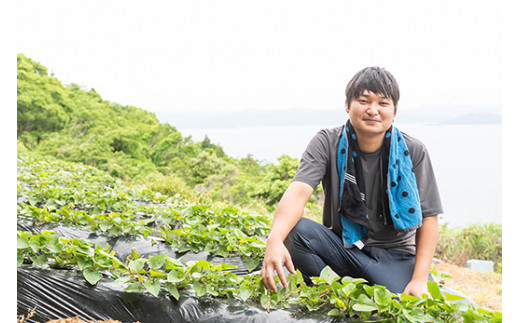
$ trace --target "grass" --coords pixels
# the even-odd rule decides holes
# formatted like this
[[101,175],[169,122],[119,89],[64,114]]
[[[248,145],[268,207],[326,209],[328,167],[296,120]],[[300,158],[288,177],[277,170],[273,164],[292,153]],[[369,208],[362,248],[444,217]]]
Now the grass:
[[473,224],[467,227],[449,229],[445,223],[439,229],[439,240],[437,246],[435,257],[446,262],[460,266],[465,267],[467,261],[471,259],[490,260],[495,263],[495,271],[501,273],[502,265],[502,224]]

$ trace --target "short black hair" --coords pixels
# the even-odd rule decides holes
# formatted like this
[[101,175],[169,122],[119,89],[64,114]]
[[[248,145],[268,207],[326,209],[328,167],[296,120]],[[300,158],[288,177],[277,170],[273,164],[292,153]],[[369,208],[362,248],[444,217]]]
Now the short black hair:
[[375,66],[367,67],[355,74],[348,84],[345,91],[346,97],[346,104],[349,108],[352,100],[359,97],[366,90],[367,90],[376,94],[382,94],[387,97],[391,98],[396,109],[400,94],[399,93],[399,86],[393,75],[388,71],[383,68]]

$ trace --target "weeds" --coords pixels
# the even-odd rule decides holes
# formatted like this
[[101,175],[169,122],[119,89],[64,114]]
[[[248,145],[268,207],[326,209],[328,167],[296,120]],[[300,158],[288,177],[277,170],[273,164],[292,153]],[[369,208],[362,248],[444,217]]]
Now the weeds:
[[449,229],[445,223],[439,229],[439,239],[436,251],[436,257],[444,261],[460,266],[465,267],[468,260],[473,259],[490,260],[495,263],[495,270],[501,273],[502,265],[502,224],[474,224],[464,228],[459,228]]
[[36,307],[32,308],[34,309],[29,309],[27,313],[27,315],[21,315],[17,316],[17,323],[26,323],[28,319],[32,317],[33,316],[36,309]]

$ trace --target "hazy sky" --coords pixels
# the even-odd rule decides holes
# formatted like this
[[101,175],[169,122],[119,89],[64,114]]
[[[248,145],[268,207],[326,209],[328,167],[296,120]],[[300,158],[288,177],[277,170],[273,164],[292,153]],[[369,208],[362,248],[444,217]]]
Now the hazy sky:
[[343,107],[345,86],[354,73],[366,66],[379,65],[391,71],[399,82],[402,94],[399,108],[443,105],[492,106],[499,108],[501,104],[500,77],[500,7],[497,1],[454,0],[416,1],[346,1],[268,1],[224,1],[60,1],[18,0],[17,51],[44,65],[62,82],[79,84],[86,89],[94,88],[104,99],[126,105],[133,105],[151,111],[219,110],[224,111],[244,109],[316,108],[333,109]]

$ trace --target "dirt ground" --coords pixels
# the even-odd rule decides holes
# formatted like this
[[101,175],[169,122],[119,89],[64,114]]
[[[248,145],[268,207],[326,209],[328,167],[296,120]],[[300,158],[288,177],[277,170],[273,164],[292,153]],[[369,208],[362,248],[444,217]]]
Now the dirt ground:
[[461,291],[479,305],[479,306],[495,310],[502,311],[502,275],[494,272],[490,273],[475,272],[467,268],[454,265],[443,262],[440,262],[436,267],[437,272],[447,274],[452,277],[444,279],[446,287]]
[[[71,318],[52,320],[45,322],[47,323],[121,323],[123,322],[115,320],[97,321],[86,321],[82,320],[77,317],[73,318]],[[140,322],[135,322],[138,323]]]
[[[85,321],[76,316],[77,317],[70,318],[66,318],[51,320],[50,320],[45,323],[123,323],[123,322],[116,320],[94,321]],[[17,323],[26,323],[27,320],[33,316],[36,309],[37,308],[35,308],[28,311],[27,315],[21,316],[22,317],[17,317]],[[140,323],[139,321],[137,322],[133,322],[136,323]],[[126,322],[124,323],[128,323],[130,322]]]

